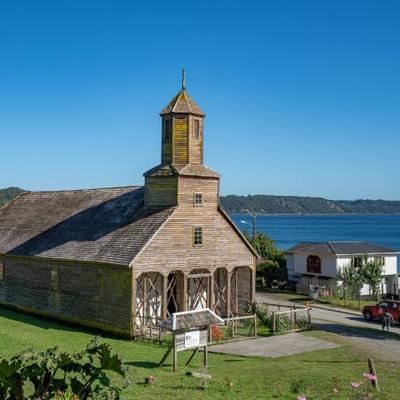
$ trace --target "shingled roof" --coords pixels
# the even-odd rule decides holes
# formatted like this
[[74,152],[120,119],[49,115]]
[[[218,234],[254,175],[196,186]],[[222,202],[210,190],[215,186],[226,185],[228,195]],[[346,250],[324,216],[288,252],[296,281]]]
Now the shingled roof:
[[374,254],[397,253],[397,250],[376,244],[360,241],[348,241],[344,242],[328,242],[322,243],[302,242],[288,249],[285,253],[304,253],[344,255],[355,255]]
[[125,187],[118,188],[37,192],[28,192],[19,196],[6,206],[0,210],[0,253],[24,256],[35,256],[55,259],[74,260],[128,265],[155,233],[174,211],[175,207],[153,210],[143,207],[144,187]]
[[155,167],[144,173],[144,177],[153,176],[171,176],[175,175],[188,176],[202,177],[211,178],[220,178],[220,175],[216,172],[202,164],[190,164],[182,165],[166,164],[164,165],[159,165]]
[[202,116],[205,116],[205,114],[188,94],[187,94],[185,89],[182,89],[169,103],[160,113],[160,115],[168,114],[173,113],[190,113]]

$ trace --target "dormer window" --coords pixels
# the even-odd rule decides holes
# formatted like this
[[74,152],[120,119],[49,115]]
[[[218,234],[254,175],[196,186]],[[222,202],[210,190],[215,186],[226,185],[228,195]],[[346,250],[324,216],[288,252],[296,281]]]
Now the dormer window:
[[200,128],[200,120],[198,119],[194,119],[193,124],[193,137],[195,140],[199,140],[201,135]]
[[165,119],[164,122],[164,139],[167,143],[168,142],[171,140],[171,120],[169,119]]
[[203,205],[203,194],[201,193],[195,193],[194,196],[194,206],[195,206],[199,207]]

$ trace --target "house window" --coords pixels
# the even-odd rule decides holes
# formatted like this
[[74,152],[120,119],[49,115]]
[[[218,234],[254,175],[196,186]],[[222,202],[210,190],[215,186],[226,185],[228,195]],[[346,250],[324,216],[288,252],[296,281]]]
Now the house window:
[[203,197],[202,193],[195,193],[194,196],[194,206],[202,206],[203,204]]
[[2,263],[0,263],[0,281],[4,280],[4,264]]
[[201,133],[200,132],[200,120],[198,119],[194,119],[193,124],[193,138],[197,140],[201,139],[200,138]]
[[321,260],[319,256],[313,255],[311,255],[307,257],[307,272],[310,273],[321,274]]
[[375,262],[381,264],[379,265],[385,266],[385,257],[375,257]]
[[363,263],[363,258],[359,257],[356,257],[352,259],[353,263],[353,266],[356,268],[361,268]]
[[171,140],[171,120],[169,119],[165,119],[164,122],[164,140],[168,142]]
[[201,226],[197,226],[193,228],[193,245],[196,246],[201,246],[203,243],[203,229]]

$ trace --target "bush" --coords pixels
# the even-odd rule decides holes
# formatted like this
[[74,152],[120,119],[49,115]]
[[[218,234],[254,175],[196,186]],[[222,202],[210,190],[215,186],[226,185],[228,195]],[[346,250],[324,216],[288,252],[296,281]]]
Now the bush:
[[[88,345],[84,351],[74,354],[60,352],[56,347],[43,352],[26,351],[15,356],[8,360],[4,359],[0,360],[0,400],[48,400],[52,399],[75,400],[85,400],[89,399],[100,400],[117,400],[121,398],[121,388],[111,385],[111,381],[106,371],[111,371],[125,378],[126,368],[119,356],[112,353],[111,347],[107,344],[101,343],[95,338]],[[30,388],[32,393],[28,395],[24,392]]]

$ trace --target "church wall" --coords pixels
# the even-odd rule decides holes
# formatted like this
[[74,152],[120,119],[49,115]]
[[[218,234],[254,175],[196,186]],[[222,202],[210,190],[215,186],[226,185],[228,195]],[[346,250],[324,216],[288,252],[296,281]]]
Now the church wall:
[[173,120],[173,157],[174,163],[179,165],[183,165],[188,163],[188,117],[185,115],[174,115]]
[[177,204],[177,195],[178,181],[177,177],[173,176],[155,176],[153,177],[147,177],[145,187],[145,204],[149,206],[171,206]]
[[4,266],[4,276],[0,283],[0,304],[10,305],[22,310],[43,315],[122,334],[129,334],[130,330],[131,304],[131,271],[125,267],[102,265],[87,263],[55,261],[6,256],[0,257],[0,261]]
[[[189,162],[195,164],[203,164],[203,134],[204,130],[203,129],[204,119],[197,116],[190,116],[189,119]],[[195,137],[194,126],[194,120],[199,120],[200,135],[198,139]]]
[[[238,266],[248,266],[255,270],[255,257],[236,232],[227,221],[220,211],[213,207],[185,207],[180,205],[164,226],[156,235],[140,255],[133,261],[133,272],[136,276],[143,272],[150,270],[166,274],[177,269],[187,273],[194,269],[201,268],[207,268],[210,272],[222,267],[232,270]],[[193,226],[203,226],[203,246],[193,246]]]

